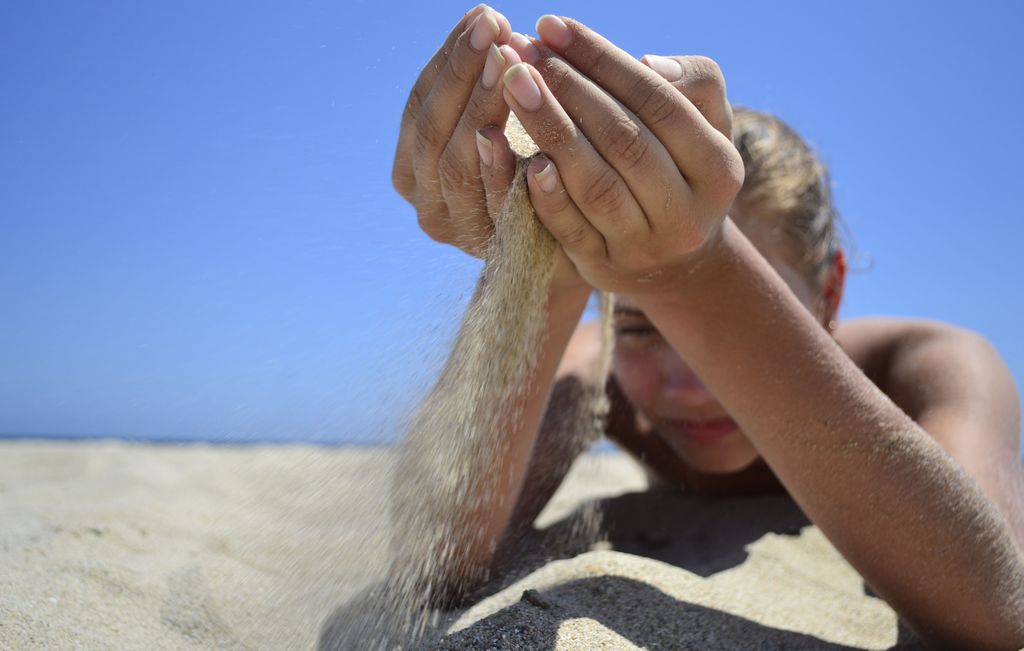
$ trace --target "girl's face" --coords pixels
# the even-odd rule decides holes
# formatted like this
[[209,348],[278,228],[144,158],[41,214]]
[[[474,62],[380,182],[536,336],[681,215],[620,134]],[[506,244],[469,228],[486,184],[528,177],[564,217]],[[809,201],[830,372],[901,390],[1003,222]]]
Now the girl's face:
[[[720,403],[628,296],[616,296],[613,372],[621,388],[641,417],[650,424],[653,434],[663,439],[682,460],[697,471],[709,473],[731,473],[744,469],[759,458],[757,451]],[[753,233],[747,232],[748,236],[806,307],[815,314],[822,298],[802,274],[788,264]]]

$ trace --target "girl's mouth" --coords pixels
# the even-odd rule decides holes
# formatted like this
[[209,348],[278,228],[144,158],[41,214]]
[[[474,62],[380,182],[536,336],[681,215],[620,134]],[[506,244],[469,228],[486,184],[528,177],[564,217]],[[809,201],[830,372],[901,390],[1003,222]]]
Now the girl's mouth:
[[671,433],[682,436],[694,441],[703,443],[715,441],[724,437],[738,429],[738,425],[732,420],[728,418],[702,422],[678,420],[665,421],[666,427]]

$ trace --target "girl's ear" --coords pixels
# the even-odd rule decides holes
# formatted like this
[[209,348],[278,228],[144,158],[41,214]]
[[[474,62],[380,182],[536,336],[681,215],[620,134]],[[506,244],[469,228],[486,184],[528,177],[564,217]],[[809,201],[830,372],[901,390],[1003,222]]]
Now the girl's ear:
[[847,267],[843,249],[839,248],[835,253],[832,263],[827,270],[822,287],[821,302],[822,314],[818,314],[825,326],[836,321],[844,290]]

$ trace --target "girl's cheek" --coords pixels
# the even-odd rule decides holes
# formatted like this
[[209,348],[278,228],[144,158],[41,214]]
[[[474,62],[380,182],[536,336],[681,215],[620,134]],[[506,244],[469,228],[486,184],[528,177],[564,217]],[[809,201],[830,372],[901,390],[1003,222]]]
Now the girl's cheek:
[[642,351],[636,350],[629,346],[621,346],[617,345],[613,359],[613,370],[620,387],[633,406],[643,411],[648,411],[656,403],[660,373],[657,361],[653,356]]

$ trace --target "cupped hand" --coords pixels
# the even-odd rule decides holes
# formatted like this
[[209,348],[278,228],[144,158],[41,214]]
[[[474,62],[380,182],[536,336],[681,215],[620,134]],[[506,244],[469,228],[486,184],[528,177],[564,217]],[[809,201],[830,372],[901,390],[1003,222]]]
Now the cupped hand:
[[[516,160],[504,131],[497,128],[485,128],[478,131],[478,143],[480,162],[480,173],[483,181],[489,215],[498,215],[511,187],[511,183],[516,170]],[[561,246],[556,248],[549,288],[555,293],[585,291],[590,291],[591,287],[583,279]]]
[[703,57],[647,57],[640,62],[579,22],[545,15],[536,24],[541,41],[530,41],[515,34],[511,42],[524,62],[509,67],[503,75],[505,100],[543,153],[532,161],[528,176],[531,200],[539,216],[585,281],[599,289],[636,294],[664,290],[696,263],[720,231],[727,212],[743,182],[743,163],[730,138],[731,116],[722,76],[715,62]]
[[432,239],[453,245],[477,257],[482,257],[493,228],[493,221],[488,211],[477,145],[478,129],[489,126],[502,128],[510,112],[501,94],[501,75],[507,67],[520,61],[518,55],[507,45],[512,34],[507,18],[485,5],[479,5],[462,18],[421,72],[410,93],[403,113],[392,175],[393,184],[397,191],[416,208],[420,226]]

